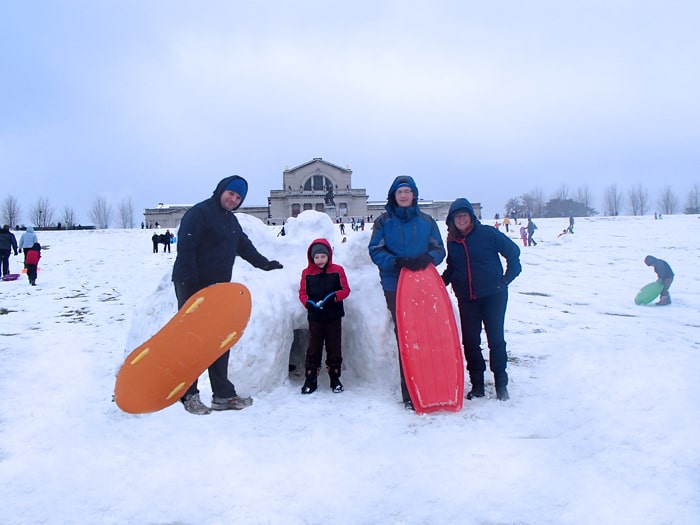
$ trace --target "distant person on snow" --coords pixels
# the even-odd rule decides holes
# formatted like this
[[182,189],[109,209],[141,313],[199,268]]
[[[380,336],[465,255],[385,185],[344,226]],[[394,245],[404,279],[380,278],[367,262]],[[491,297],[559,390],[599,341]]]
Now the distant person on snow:
[[20,240],[18,244],[18,250],[20,253],[24,253],[24,262],[26,268],[26,250],[31,249],[38,240],[38,239],[33,226],[28,226],[25,232],[21,235]]
[[[485,397],[484,373],[486,369],[481,347],[482,324],[486,333],[489,349],[489,366],[494,375],[497,399],[505,401],[509,399],[508,386],[506,342],[504,336],[504,322],[508,297],[508,286],[521,272],[520,249],[507,235],[495,229],[486,227],[477,219],[471,203],[465,197],[453,201],[447,216],[447,267],[441,276],[446,286],[451,284],[458,301],[463,345],[472,389],[467,395],[468,399]],[[506,259],[506,270],[504,274],[500,256]]]
[[[393,182],[389,190],[385,212],[375,219],[368,248],[371,259],[379,268],[380,279],[387,306],[391,314],[396,335],[396,295],[399,275],[403,267],[411,271],[422,270],[431,264],[439,265],[445,257],[445,251],[439,229],[434,219],[419,209],[418,202],[418,189],[413,179],[408,176],[399,176]],[[399,362],[401,381],[401,389],[404,406],[407,410],[415,410],[406,385],[403,368],[399,356]]]
[[35,286],[38,272],[38,264],[41,257],[41,246],[37,241],[31,248],[25,251],[25,266],[27,270],[27,275],[30,285]]
[[307,251],[308,266],[302,271],[299,292],[299,299],[306,308],[310,336],[305,358],[305,382],[301,390],[301,394],[312,394],[317,388],[317,380],[321,364],[324,342],[327,356],[326,363],[330,381],[330,387],[335,394],[343,391],[343,386],[340,381],[342,357],[342,345],[341,338],[342,332],[341,321],[344,314],[343,300],[351,293],[343,267],[332,262],[332,248],[326,239],[320,238],[313,241]]
[[155,231],[152,237],[153,249],[153,253],[158,253],[158,247],[161,241],[160,239],[160,235],[157,233]]
[[15,257],[18,253],[18,248],[16,239],[14,235],[10,230],[9,225],[5,224],[0,231],[0,261],[2,268],[2,278],[10,274],[9,263],[9,256],[13,250]]
[[528,236],[527,238],[528,244],[528,246],[536,246],[537,242],[533,238],[535,230],[537,230],[537,226],[535,224],[531,219],[532,218],[528,218],[527,226],[526,228]]
[[[276,259],[271,261],[259,253],[243,230],[233,212],[242,205],[248,190],[246,179],[235,175],[223,179],[219,182],[211,197],[195,205],[186,212],[182,219],[177,240],[177,253],[172,276],[179,309],[198,291],[212,284],[230,282],[235,258],[239,255],[255,267],[266,271],[284,268]],[[194,414],[209,414],[211,410],[244,409],[252,404],[252,398],[239,396],[233,384],[228,378],[229,349],[208,368],[213,396],[211,409],[201,402],[196,380],[189,388],[181,399],[187,411]]]
[[163,250],[164,254],[167,250],[167,254],[171,252],[170,245],[171,245],[172,235],[168,229],[162,236]]
[[666,305],[671,304],[671,300],[669,292],[669,289],[674,279],[674,274],[669,264],[664,260],[656,258],[650,255],[645,257],[644,261],[647,266],[653,266],[654,270],[658,277],[657,282],[663,283],[663,288],[661,292],[659,300],[655,305]]
[[521,237],[522,242],[524,247],[527,247],[528,236],[526,228],[524,226],[520,226],[519,232]]

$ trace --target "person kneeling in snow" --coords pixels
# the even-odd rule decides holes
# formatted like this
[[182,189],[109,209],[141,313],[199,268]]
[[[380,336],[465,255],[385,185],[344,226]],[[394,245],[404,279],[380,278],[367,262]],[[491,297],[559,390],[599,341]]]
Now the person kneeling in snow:
[[[179,309],[198,291],[212,284],[230,282],[235,258],[239,255],[255,267],[266,271],[284,268],[276,259],[271,261],[259,253],[243,230],[233,212],[242,205],[248,190],[247,180],[235,175],[223,179],[219,182],[211,197],[193,206],[183,216],[177,237],[177,253],[172,276]],[[212,410],[242,409],[252,405],[252,398],[238,396],[234,385],[228,378],[229,349],[208,368],[213,397],[211,409],[201,402],[196,379],[181,399],[187,412],[200,415],[209,414]]]
[[655,305],[667,305],[671,303],[671,300],[669,290],[674,278],[674,274],[669,264],[665,261],[654,257],[650,255],[645,257],[644,261],[647,266],[653,266],[654,270],[658,277],[658,282],[663,283],[663,288],[661,292],[659,300]]
[[341,375],[342,352],[341,345],[341,320],[344,315],[343,301],[351,293],[343,267],[332,262],[332,249],[327,239],[317,239],[312,242],[307,251],[308,266],[302,272],[299,291],[299,299],[307,309],[310,336],[305,358],[305,382],[301,390],[301,394],[312,394],[317,388],[317,379],[321,363],[323,347],[325,342],[327,357],[326,363],[330,381],[330,388],[336,393],[343,392],[343,386],[339,379]]

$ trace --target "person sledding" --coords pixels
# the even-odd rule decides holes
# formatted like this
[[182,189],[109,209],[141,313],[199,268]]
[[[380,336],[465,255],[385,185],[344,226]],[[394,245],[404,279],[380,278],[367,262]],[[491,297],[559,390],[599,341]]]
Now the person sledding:
[[655,272],[658,278],[657,282],[663,283],[663,288],[660,294],[659,300],[655,305],[667,305],[671,304],[671,300],[669,290],[674,278],[674,274],[669,264],[663,260],[649,255],[645,257],[644,261],[647,266],[653,266]]

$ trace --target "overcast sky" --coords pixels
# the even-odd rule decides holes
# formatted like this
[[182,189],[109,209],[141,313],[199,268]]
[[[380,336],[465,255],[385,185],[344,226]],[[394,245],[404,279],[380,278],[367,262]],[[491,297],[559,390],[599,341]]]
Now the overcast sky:
[[282,189],[282,172],[317,157],[353,170],[353,187],[366,188],[371,200],[383,200],[394,176],[405,174],[415,177],[422,198],[446,200],[463,197],[483,204],[485,217],[502,210],[507,200],[539,187],[547,198],[565,184],[572,194],[583,185],[592,189],[594,208],[603,211],[602,191],[614,182],[622,191],[641,183],[655,202],[662,186],[670,185],[683,204],[692,185],[700,181],[700,1],[601,0],[243,1],[54,0],[4,3],[0,17],[0,166],[3,199],[15,195],[26,216],[41,196],[48,199],[57,212],[71,205],[84,225],[94,200],[101,195],[114,205],[131,198],[140,223],[143,208],[163,203],[193,203],[209,196],[218,180],[233,173],[246,177],[250,184],[247,205],[264,205],[270,189]]

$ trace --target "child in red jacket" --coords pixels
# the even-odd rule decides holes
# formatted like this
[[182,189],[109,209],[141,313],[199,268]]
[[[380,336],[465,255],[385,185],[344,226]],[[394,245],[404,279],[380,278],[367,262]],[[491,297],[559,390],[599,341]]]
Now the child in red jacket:
[[41,245],[37,242],[29,249],[25,249],[25,265],[27,270],[27,274],[29,282],[32,286],[36,286],[37,271],[38,267],[38,263],[41,257],[40,250],[41,252]]
[[302,271],[299,293],[300,302],[307,308],[310,337],[305,359],[305,382],[301,390],[301,394],[312,394],[317,388],[317,380],[322,358],[323,347],[325,343],[327,357],[326,364],[330,379],[330,388],[336,393],[343,392],[343,386],[340,381],[342,357],[341,344],[341,320],[344,315],[343,300],[351,293],[343,267],[332,262],[332,250],[329,242],[325,239],[317,239],[312,242],[307,251],[308,266]]

